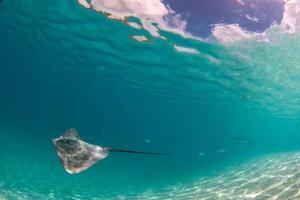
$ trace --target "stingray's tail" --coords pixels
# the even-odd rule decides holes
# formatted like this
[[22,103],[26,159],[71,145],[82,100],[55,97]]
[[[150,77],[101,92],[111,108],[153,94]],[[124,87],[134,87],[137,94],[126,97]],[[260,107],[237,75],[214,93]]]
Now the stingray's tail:
[[120,149],[108,148],[107,150],[111,152],[120,152],[127,153],[142,154],[157,155],[167,155],[166,153],[150,152],[136,151],[128,150]]

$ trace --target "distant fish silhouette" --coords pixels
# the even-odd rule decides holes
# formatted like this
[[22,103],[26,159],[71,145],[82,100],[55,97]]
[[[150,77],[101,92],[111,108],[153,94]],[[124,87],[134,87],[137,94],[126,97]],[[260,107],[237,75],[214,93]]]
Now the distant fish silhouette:
[[242,99],[245,100],[250,100],[252,98],[248,95],[243,95],[239,97]]
[[233,138],[233,140],[234,142],[244,144],[256,144],[256,142],[250,139],[245,136],[240,135]]
[[82,141],[79,135],[75,129],[69,129],[66,133],[59,137],[51,140],[57,150],[57,154],[64,168],[68,173],[72,174],[76,174],[81,172],[89,168],[99,160],[106,158],[110,152],[120,152],[140,154],[149,154],[158,155],[163,153],[142,152],[120,149],[116,149],[98,146]]

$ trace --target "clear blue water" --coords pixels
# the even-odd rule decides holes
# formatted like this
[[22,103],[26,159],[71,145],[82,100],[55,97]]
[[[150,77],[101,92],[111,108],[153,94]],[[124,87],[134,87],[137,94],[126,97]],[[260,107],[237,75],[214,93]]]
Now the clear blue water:
[[[121,22],[108,19],[105,15],[83,8],[73,1],[46,0],[41,3],[35,0],[19,1],[0,0],[0,59],[0,199],[149,199],[156,196],[157,199],[206,199],[200,195],[205,192],[195,191],[184,196],[185,192],[171,196],[165,196],[171,187],[180,193],[180,188],[193,188],[202,185],[196,181],[204,179],[211,182],[203,188],[213,188],[217,181],[211,177],[216,173],[221,174],[228,179],[226,170],[233,168],[240,173],[248,173],[242,166],[268,155],[276,157],[279,153],[280,163],[291,154],[283,155],[300,149],[299,120],[300,106],[299,79],[298,74],[300,57],[297,51],[300,44],[298,35],[278,35],[274,41],[267,43],[251,40],[227,46],[219,43],[209,43],[191,39],[185,39],[178,35],[161,31],[168,41],[153,37],[145,30],[135,30]],[[70,175],[65,172],[60,164],[50,140],[62,134],[70,127],[76,128],[84,140],[99,145],[138,150],[171,153],[167,156],[150,156],[115,154],[100,162],[82,174]],[[195,55],[176,51],[171,44],[183,45],[196,49],[201,53]],[[152,39],[148,42],[140,43],[130,38],[136,34],[142,34]],[[223,197],[208,196],[209,200]],[[264,168],[254,168],[262,172]],[[272,169],[267,168],[271,174]]]

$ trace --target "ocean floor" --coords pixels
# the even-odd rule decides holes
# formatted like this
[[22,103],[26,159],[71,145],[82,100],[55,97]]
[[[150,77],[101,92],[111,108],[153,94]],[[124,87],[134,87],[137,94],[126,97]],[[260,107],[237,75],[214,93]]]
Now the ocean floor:
[[[300,152],[273,154],[249,161],[240,166],[231,167],[221,173],[216,174],[208,177],[203,177],[191,184],[185,185],[180,185],[165,190],[159,193],[148,192],[140,196],[133,198],[138,199],[199,199],[203,200],[228,199],[240,200],[241,199],[270,200],[293,200],[300,199]],[[128,199],[133,199],[132,197]]]
[[[285,200],[300,199],[300,152],[291,152],[289,153],[284,153],[268,155],[248,161],[241,165],[232,166],[224,170],[215,173],[209,176],[202,177],[192,183],[172,186],[159,191],[146,191],[143,193],[135,194],[132,190],[127,194],[115,196],[103,196],[99,197],[95,196],[90,198],[95,200],[100,199],[125,199],[134,200],[145,199],[149,200],[154,199],[160,199],[164,200],[171,199],[193,199],[208,200],[223,199],[254,199],[258,200],[263,199],[276,200]],[[12,189],[8,190],[3,186],[6,184],[0,181],[0,199],[34,199],[38,198],[47,199],[58,199],[63,198],[56,195],[55,192],[47,194],[39,194],[35,192],[30,193],[28,190],[20,191]],[[84,194],[77,194],[75,190],[72,196],[66,196],[62,199],[84,199]]]

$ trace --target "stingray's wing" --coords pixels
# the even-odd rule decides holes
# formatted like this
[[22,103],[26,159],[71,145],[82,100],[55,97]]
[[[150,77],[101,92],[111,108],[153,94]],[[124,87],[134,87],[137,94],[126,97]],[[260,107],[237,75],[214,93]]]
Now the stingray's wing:
[[70,143],[71,144],[61,145],[63,144],[57,142],[53,142],[56,148],[58,157],[59,157],[64,168],[68,173],[72,174],[76,174],[81,172],[89,168],[99,160],[101,160],[105,158],[109,155],[109,151],[105,148],[95,145],[90,144],[80,140],[73,140],[69,141],[65,141]]
[[93,145],[83,142],[82,143],[82,150],[77,154],[62,156],[59,157],[63,161],[63,165],[66,171],[72,174],[80,173],[81,172],[89,168],[99,160],[101,160],[107,157],[109,153],[103,148],[99,146]]

